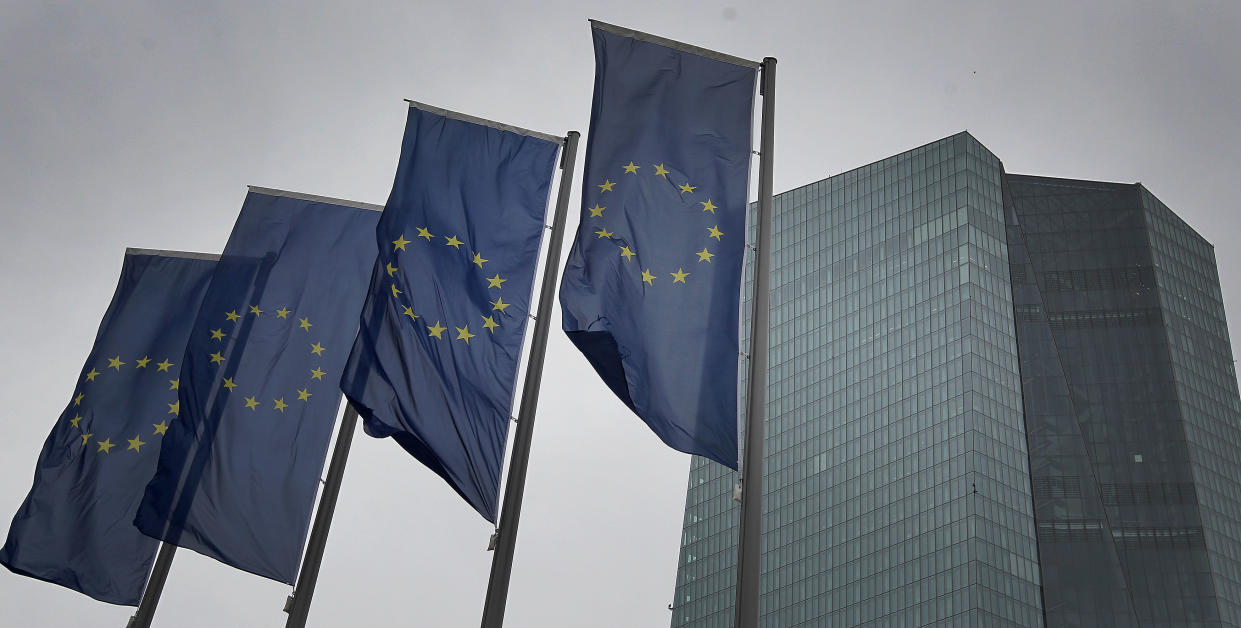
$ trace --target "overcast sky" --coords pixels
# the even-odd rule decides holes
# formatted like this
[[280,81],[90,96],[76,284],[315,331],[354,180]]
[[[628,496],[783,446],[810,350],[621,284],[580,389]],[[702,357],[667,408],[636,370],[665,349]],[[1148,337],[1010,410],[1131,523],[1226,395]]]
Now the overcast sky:
[[[600,2],[391,3],[19,2],[0,0],[0,295],[0,398],[7,406],[0,443],[0,520],[6,524],[27,493],[39,449],[68,399],[116,282],[125,247],[219,252],[250,184],[382,204],[388,196],[404,125],[407,98],[554,134],[587,129],[594,62],[587,18],[595,18],[749,58],[778,57],[775,190],[796,187],[967,129],[1016,173],[1142,183],[1215,245],[1234,339],[1241,337],[1241,284],[1233,272],[1241,259],[1238,177],[1241,141],[1241,2],[736,3]],[[512,627],[661,626],[669,622],[689,457],[666,448],[608,392],[561,332],[552,332],[507,616]],[[437,478],[393,444],[358,433],[310,616],[310,625],[472,626],[480,616],[491,555],[484,551],[492,528]],[[154,625],[182,627],[283,626],[286,587],[183,551],[174,564]],[[10,625],[122,627],[133,609],[102,604],[67,589],[0,571],[0,608]],[[579,210],[576,181],[569,229]]]

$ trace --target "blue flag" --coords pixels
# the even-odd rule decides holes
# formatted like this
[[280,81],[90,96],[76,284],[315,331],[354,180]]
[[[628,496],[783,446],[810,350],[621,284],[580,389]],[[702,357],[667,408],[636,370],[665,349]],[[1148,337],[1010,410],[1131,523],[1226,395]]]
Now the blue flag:
[[13,572],[59,584],[108,603],[138,605],[159,543],[139,532],[131,523],[148,480],[153,473],[164,434],[175,421],[181,356],[215,264],[216,256],[130,249],[126,253],[119,283],[70,400],[45,443],[38,460],[33,487],[14,518],[0,561]]
[[559,139],[413,104],[410,109],[395,182],[376,233],[379,249],[356,342],[340,385],[362,418],[368,435],[391,438],[444,479],[485,518],[495,522],[502,463],[517,370]]
[[595,86],[584,174],[580,225],[561,282],[562,327],[611,389],[668,445],[683,452],[702,455],[734,469],[738,466],[737,427],[738,323],[756,64],[592,22],[596,61]]
[[178,404],[180,417],[168,430],[155,475],[150,481],[134,522],[142,532],[258,575],[294,584],[319,480],[339,405],[338,378],[355,335],[368,272],[376,254],[372,235],[379,216],[378,207],[291,193],[251,188],[223,253],[185,349]]

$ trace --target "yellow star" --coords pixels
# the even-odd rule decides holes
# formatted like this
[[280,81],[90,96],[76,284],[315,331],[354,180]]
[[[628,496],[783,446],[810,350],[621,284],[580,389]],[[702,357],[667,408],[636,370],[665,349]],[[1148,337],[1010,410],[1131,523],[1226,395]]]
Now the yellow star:
[[410,241],[405,239],[402,233],[398,238],[398,239],[393,241],[394,251],[399,250],[406,250],[406,245],[412,241]]
[[677,272],[670,274],[674,279],[673,283],[686,283],[685,278],[692,273],[684,272],[682,268],[679,268]]
[[99,452],[110,453],[110,449],[115,445],[108,438],[103,441],[97,442]]
[[278,318],[283,319],[287,318],[292,311],[286,307],[282,307],[276,311],[276,313]]
[[705,261],[709,263],[712,261],[711,259],[715,254],[709,252],[705,246],[702,251],[696,253],[698,256],[698,261],[700,262]]
[[418,227],[418,237],[422,237],[428,241],[430,241],[434,236],[430,233],[428,229],[423,227]]
[[283,413],[288,406],[284,401],[284,397],[275,399],[274,400],[275,409]]
[[322,377],[327,373],[323,371],[317,367],[311,371],[312,380],[313,379],[322,381]]
[[399,294],[403,293],[396,287],[395,283],[390,286],[392,293],[393,297],[396,298]]
[[169,390],[178,390],[179,388],[179,379],[171,379],[173,380],[169,380],[170,384],[170,386]]
[[451,246],[459,250],[460,245],[464,243],[457,239],[455,235],[453,236],[446,237],[446,246]]
[[615,183],[610,181],[609,179],[605,179],[605,183],[597,186],[600,187],[602,192],[612,191]]
[[475,252],[472,262],[477,265],[480,269],[484,266],[482,265],[489,260],[482,258],[480,253]]
[[655,174],[658,176],[663,176],[667,179],[666,175],[670,172],[665,167],[663,163],[655,165],[656,170]]
[[602,228],[595,232],[598,238],[611,237],[613,236],[613,233],[606,230],[606,228]]
[[299,327],[304,330],[308,331],[312,325],[309,321],[308,317],[304,317],[299,319]]
[[311,353],[315,355],[319,355],[321,356],[325,348],[319,343],[313,343],[311,346]]
[[79,415],[75,415],[70,421],[71,425],[75,428],[79,428],[80,423],[83,418]]
[[410,317],[412,319],[417,319],[418,317],[413,311],[410,306],[403,306],[403,314]]
[[441,326],[438,320],[434,325],[428,328],[430,337],[442,338],[442,332],[448,328]]
[[499,324],[495,322],[492,316],[486,316],[482,317],[484,321],[483,326],[489,331],[493,334],[495,328],[499,327]]
[[628,164],[623,166],[625,173],[636,173],[640,166],[635,165],[632,161]]
[[168,372],[170,367],[175,364],[171,362],[166,358],[164,360],[157,364],[157,372]]
[[717,241],[720,241],[723,234],[723,232],[719,230],[718,225],[709,228],[709,237],[717,239]]
[[389,277],[393,276],[398,269],[398,267],[396,267],[389,262],[386,265],[386,270]]
[[120,360],[119,355],[109,359],[108,367],[113,368],[119,371],[120,367],[126,363]]
[[714,214],[717,207],[712,203],[710,199],[706,201],[701,203],[703,206],[703,211],[708,211]]
[[137,361],[136,364],[136,368],[145,368],[150,361],[150,357],[145,356]]
[[84,433],[81,437],[83,446],[85,446],[89,440],[93,435],[92,433]]
[[249,306],[250,313],[260,317],[263,311],[256,305]]
[[132,450],[140,452],[140,446],[147,444],[140,440],[140,435],[136,435],[133,439],[128,439],[129,447],[128,445],[127,450]]
[[245,407],[254,411],[261,404],[252,396],[245,396]]
[[463,328],[456,328],[458,334],[456,339],[460,340],[464,340],[468,346],[470,338],[474,337],[476,335],[469,333],[468,325]]
[[167,404],[169,408],[168,414],[177,415],[179,416],[179,400],[173,403]]
[[502,288],[501,284],[507,280],[500,277],[497,273],[493,278],[487,278],[489,284],[488,288]]
[[93,368],[85,375],[85,381],[89,382],[94,381],[95,377],[101,373]]
[[504,310],[512,304],[502,302],[502,297],[498,297],[496,301],[490,302],[492,306],[493,311],[499,310],[502,314],[506,311]]
[[298,390],[298,400],[304,401],[308,401],[308,400],[312,394],[307,389],[303,388]]
[[653,286],[653,282],[655,278],[655,276],[649,272],[649,268],[642,272],[642,281],[648,284]]
[[687,181],[684,185],[678,186],[682,193],[693,193],[697,186],[690,186]]
[[235,381],[231,378],[224,378],[223,383],[224,387],[231,392],[236,386]]
[[216,352],[209,355],[212,364],[217,364],[221,363],[225,361],[225,359],[220,352]]
[[627,261],[632,259],[635,254],[628,246],[620,246],[621,254]]
[[154,431],[154,435],[164,435],[168,428],[167,421],[162,421],[158,424],[153,424]]
[[214,329],[216,330],[211,330],[210,334],[212,339],[218,341],[224,339],[225,335],[221,329]]
[[240,319],[240,315],[234,310],[225,314],[227,320],[231,322],[235,322]]
[[588,208],[591,213],[589,217],[602,217],[603,212],[606,208],[596,203],[595,207]]
[[73,400],[73,405],[75,406],[79,406],[81,402],[85,395],[80,393],[74,397]]

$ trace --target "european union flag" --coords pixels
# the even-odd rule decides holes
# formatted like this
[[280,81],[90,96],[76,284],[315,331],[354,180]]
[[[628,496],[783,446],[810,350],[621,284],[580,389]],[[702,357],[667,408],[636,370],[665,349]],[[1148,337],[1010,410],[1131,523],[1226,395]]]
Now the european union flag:
[[341,381],[343,391],[363,419],[368,435],[390,438],[442,477],[488,521],[496,520],[501,467],[516,377],[551,182],[560,139],[412,103],[394,185],[376,234],[379,248],[356,343]]
[[754,96],[757,64],[592,21],[596,61],[595,89],[585,165],[580,226],[563,275],[560,293],[563,329],[615,394],[669,446],[737,468],[738,321]]
[[154,471],[162,439],[176,417],[180,362],[193,322],[215,266],[215,256],[186,253],[130,249],[126,252],[119,282],[70,400],[46,441],[38,460],[33,487],[13,520],[5,546],[0,551],[0,561],[13,572],[65,586],[106,603],[138,605],[159,543],[137,531],[131,523],[148,480]]
[[155,475],[150,482],[134,523],[142,532],[250,572],[290,584],[295,580],[319,479],[340,402],[336,383],[354,337],[368,272],[376,254],[373,239],[379,207],[293,193],[251,188],[216,269],[184,354],[177,410],[180,417],[168,430]]

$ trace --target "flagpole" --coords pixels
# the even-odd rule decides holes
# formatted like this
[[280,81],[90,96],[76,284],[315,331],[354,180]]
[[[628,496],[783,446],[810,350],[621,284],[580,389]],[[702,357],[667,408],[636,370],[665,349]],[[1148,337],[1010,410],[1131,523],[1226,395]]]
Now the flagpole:
[[758,193],[758,238],[756,244],[753,303],[744,454],[741,484],[741,512],[738,553],[735,628],[757,628],[759,615],[762,526],[762,494],[768,358],[768,337],[770,298],[769,292],[773,182],[775,58],[767,57],[763,60],[760,93],[762,99]]
[[135,614],[131,616],[127,624],[127,628],[149,628],[164,587],[176,549],[175,545],[166,542],[162,542],[154,565],[141,599],[140,604]]
[[544,271],[530,354],[527,366],[507,482],[499,524],[496,534],[495,548],[481,625],[485,628],[500,628],[503,623],[532,438],[550,322],[560,262],[567,211],[576,160],[577,147],[580,134],[576,131],[570,131],[564,141],[561,163],[561,176],[552,229]]
[[339,428],[324,486],[294,592],[286,601],[285,610],[289,615],[285,628],[303,628],[306,623],[340,489],[358,417],[356,410],[346,400],[346,407]]

